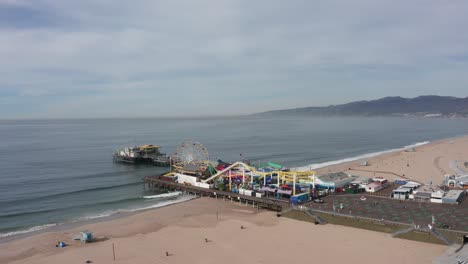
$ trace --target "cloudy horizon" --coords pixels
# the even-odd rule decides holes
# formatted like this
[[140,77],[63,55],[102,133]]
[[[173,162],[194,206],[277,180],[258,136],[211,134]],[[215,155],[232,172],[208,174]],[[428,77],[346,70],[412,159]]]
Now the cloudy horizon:
[[0,119],[31,118],[148,117],[238,115],[278,109],[328,105],[393,96],[413,97],[427,94],[466,97],[468,77],[468,34],[464,28],[468,23],[468,1],[384,1],[378,3],[370,0],[346,1],[151,1],[108,1],[0,0]]

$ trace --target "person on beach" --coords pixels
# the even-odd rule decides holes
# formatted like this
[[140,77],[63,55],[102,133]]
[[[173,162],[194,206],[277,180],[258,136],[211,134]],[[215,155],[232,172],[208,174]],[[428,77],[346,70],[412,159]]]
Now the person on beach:
[[64,242],[58,241],[56,245],[56,247],[60,247],[61,248],[66,246],[66,244]]

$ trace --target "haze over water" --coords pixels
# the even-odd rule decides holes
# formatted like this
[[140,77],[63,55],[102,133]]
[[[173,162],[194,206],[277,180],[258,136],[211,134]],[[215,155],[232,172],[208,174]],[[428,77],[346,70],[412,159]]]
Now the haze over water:
[[270,161],[293,167],[328,162],[401,147],[417,143],[468,134],[468,123],[466,119],[365,118],[350,117],[346,118],[276,117],[261,118],[252,116],[244,117],[191,119],[132,119],[0,121],[0,239],[20,230],[27,230],[38,226],[68,222],[108,215],[118,211],[130,211],[179,201],[181,197],[162,197],[158,199],[142,199],[144,195],[153,194],[143,188],[141,177],[163,173],[167,169],[149,166],[136,166],[112,163],[112,153],[117,148],[145,144],[162,145],[162,152],[171,153],[185,139],[192,139],[200,142],[208,148],[212,160],[220,158],[231,162],[243,158],[255,161]]

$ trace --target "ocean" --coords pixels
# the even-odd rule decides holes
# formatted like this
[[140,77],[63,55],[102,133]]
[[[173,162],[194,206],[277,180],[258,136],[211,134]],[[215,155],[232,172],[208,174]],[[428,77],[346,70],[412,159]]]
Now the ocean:
[[133,165],[113,163],[112,154],[117,148],[146,144],[160,145],[163,152],[171,154],[182,141],[189,139],[201,142],[208,149],[211,160],[221,159],[227,161],[246,159],[256,162],[275,162],[291,167],[317,168],[322,166],[374,155],[411,145],[417,145],[440,139],[468,134],[468,119],[373,117],[337,117],[329,118],[307,117],[267,117],[248,116],[238,117],[183,119],[119,119],[0,121],[0,240],[39,231],[46,228],[106,217],[122,212],[131,212],[159,207],[192,198],[173,193],[146,190],[141,182],[142,177],[164,173],[168,169],[144,165]]

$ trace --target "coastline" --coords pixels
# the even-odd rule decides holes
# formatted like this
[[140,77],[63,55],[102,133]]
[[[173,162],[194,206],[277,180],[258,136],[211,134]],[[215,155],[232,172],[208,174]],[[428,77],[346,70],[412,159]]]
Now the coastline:
[[102,214],[94,216],[80,218],[68,222],[47,224],[39,226],[35,226],[28,229],[13,231],[9,233],[1,233],[5,236],[0,237],[0,245],[6,243],[50,232],[61,232],[72,229],[78,228],[82,226],[104,222],[112,221],[118,219],[127,217],[144,212],[170,206],[176,204],[188,202],[198,198],[192,195],[185,194],[180,196],[182,199],[172,200],[167,200],[147,207],[139,208],[132,210],[122,210],[107,214]]
[[414,148],[426,145],[431,143],[431,141],[423,141],[399,148],[396,148],[380,151],[368,153],[352,157],[340,159],[340,160],[329,161],[321,163],[316,163],[298,167],[293,168],[291,169],[299,171],[312,170],[317,170],[329,168],[337,165],[350,164],[354,162],[364,161],[365,160],[397,152],[402,151],[409,148]]
[[[334,225],[319,226],[296,220],[276,217],[275,213],[267,211],[258,211],[252,207],[210,198],[200,198],[186,202],[143,212],[126,217],[88,225],[61,232],[50,232],[0,245],[0,263],[62,263],[71,259],[81,264],[90,259],[94,263],[113,263],[112,247],[115,246],[116,258],[115,263],[179,263],[183,262],[200,263],[214,263],[223,258],[223,263],[277,263],[287,261],[294,263],[305,260],[316,259],[324,263],[340,263],[344,261],[358,262],[363,260],[361,254],[352,254],[366,248],[366,258],[373,259],[379,258],[379,263],[426,263],[444,252],[447,247],[443,246],[393,238],[386,234]],[[85,244],[71,240],[72,235],[82,230],[92,231],[96,237],[97,242]],[[55,248],[56,241],[65,241],[69,246],[62,248]],[[336,241],[340,243],[340,254],[336,254]],[[402,254],[392,255],[397,250]],[[165,256],[166,251],[171,256]]]
[[[450,167],[450,161],[467,159],[468,153],[468,134],[460,136],[436,140],[423,145],[416,146],[413,151],[405,151],[403,148],[379,155],[361,159],[356,159],[352,161],[321,167],[316,170],[318,175],[343,171],[353,175],[369,177],[381,176],[393,180],[400,178],[405,178],[422,183],[427,184],[431,182],[434,184],[441,184],[444,174],[451,174],[455,175],[458,173]],[[359,164],[365,161],[369,163],[366,167]]]
[[[428,147],[446,143],[451,141],[468,139],[468,134],[431,141],[426,141],[414,143],[410,145],[396,148],[363,154],[357,156],[349,157],[338,160],[327,161],[322,163],[316,163],[304,166],[293,168],[297,170],[315,168],[318,175],[343,171],[353,175],[369,177],[379,176],[388,178],[392,180],[399,178],[393,174],[385,173],[374,173],[367,171],[361,169],[380,171],[385,170],[395,173],[395,168],[385,168],[381,166],[372,166],[373,163],[378,163],[390,158],[398,157],[405,149],[414,147],[417,150],[423,150]],[[162,201],[163,205],[158,204],[147,207],[139,208],[132,210],[128,210],[124,209],[111,212],[107,215],[104,213],[87,217],[82,217],[68,222],[56,223],[50,223],[38,226],[30,227],[26,229],[14,230],[10,232],[0,233],[0,244],[10,241],[27,237],[46,232],[52,232],[96,222],[106,221],[121,217],[125,217],[139,212],[170,205],[174,203],[178,203],[178,201],[163,204],[167,201]],[[364,161],[368,161],[371,165],[365,167],[358,164]],[[422,182],[420,179],[411,179],[415,181]],[[407,174],[403,178],[412,176]],[[450,172],[450,167],[445,169]],[[434,180],[434,184],[439,183]],[[465,145],[468,149],[468,144]]]
[[[122,212],[103,217],[63,224],[0,241],[0,262],[19,261],[17,263],[35,263],[36,258],[45,258],[49,264],[49,257],[61,255],[76,251],[89,250],[95,252],[91,248],[122,239],[134,240],[138,237],[158,233],[161,229],[179,227],[180,223],[188,224],[189,229],[212,228],[217,226],[218,220],[213,222],[214,215],[218,214],[228,216],[220,218],[232,225],[231,221],[240,221],[245,224],[260,223],[260,225],[275,226],[280,229],[290,225],[301,226],[294,220],[278,220],[272,212],[257,211],[252,208],[208,198],[198,198],[160,206],[132,212]],[[434,184],[440,183],[444,174],[440,170],[449,173],[455,173],[450,167],[450,161],[468,156],[468,135],[437,140],[415,147],[415,152],[405,152],[403,148],[367,158],[359,159],[323,167],[316,169],[319,174],[339,171],[343,171],[362,176],[383,176],[391,180],[399,177],[387,173],[363,172],[359,163],[363,160],[367,160],[370,164],[364,168],[370,171],[386,171],[398,174],[404,174],[416,181],[425,182],[432,179]],[[71,240],[72,235],[83,230],[89,230],[95,233],[99,242],[83,245]],[[448,247],[422,244],[421,250],[433,257],[440,255]],[[346,227],[339,227],[344,228],[341,232],[352,233],[357,231],[359,236],[368,232],[374,232]],[[63,249],[54,248],[54,243],[60,240],[69,243],[70,247]],[[383,241],[397,240],[401,243],[422,243],[413,241],[403,242],[398,239],[385,236]],[[328,224],[327,233],[338,227]],[[183,240],[184,233],[173,234]],[[300,243],[312,243],[307,239]],[[425,251],[434,246],[433,251]],[[336,240],[341,235],[336,234]],[[402,166],[409,163],[411,166]],[[139,258],[133,255],[132,259]],[[261,217],[261,221],[256,218]]]
[[[192,199],[170,204],[155,208],[123,214],[115,214],[108,217],[93,219],[89,221],[77,222],[70,226],[63,226],[63,228],[55,230],[50,229],[42,230],[34,234],[29,234],[23,237],[18,237],[0,244],[0,263],[8,263],[28,257],[37,255],[45,252],[52,253],[57,250],[55,246],[56,241],[64,241],[70,246],[63,249],[88,247],[99,243],[82,244],[79,242],[73,241],[72,237],[82,231],[87,230],[91,231],[98,242],[141,234],[155,232],[164,227],[183,220],[192,216],[208,214],[214,212],[224,213],[228,214],[232,205],[229,203],[214,203],[213,199],[207,198],[192,198]],[[250,208],[239,207],[238,210],[247,210],[249,213],[255,211]],[[196,201],[201,199],[205,201],[201,203]],[[193,204],[199,205],[194,209]]]

